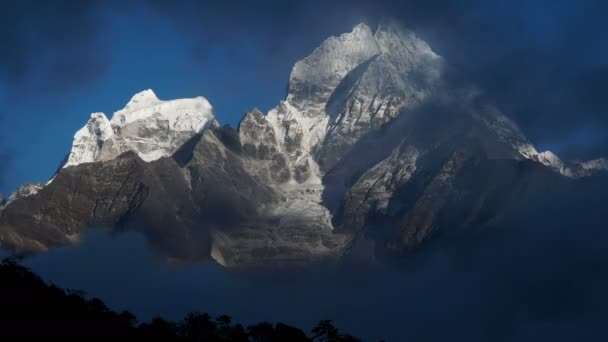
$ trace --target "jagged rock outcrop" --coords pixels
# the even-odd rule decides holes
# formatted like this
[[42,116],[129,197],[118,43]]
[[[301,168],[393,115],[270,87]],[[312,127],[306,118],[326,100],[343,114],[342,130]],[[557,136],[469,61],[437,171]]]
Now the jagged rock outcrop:
[[226,267],[258,263],[307,262],[358,254],[371,258],[380,255],[398,255],[416,250],[434,237],[490,228],[519,212],[522,203],[536,199],[548,189],[576,186],[581,178],[600,176],[608,169],[608,160],[563,161],[549,151],[539,153],[514,122],[485,100],[479,91],[468,86],[453,85],[443,78],[444,60],[414,34],[390,22],[373,30],[361,23],[349,33],[327,39],[311,55],[296,63],[290,75],[287,97],[265,115],[256,109],[244,115],[237,129],[219,125],[210,104],[202,97],[161,102],[150,89],[135,95],[123,110],[116,111],[110,120],[103,113],[94,113],[88,123],[75,135],[72,150],[66,162],[49,183],[21,188],[0,210],[0,245],[25,254],[76,242],[85,228],[100,225],[116,231],[131,230],[143,233],[158,252],[169,258],[184,260],[212,259]]

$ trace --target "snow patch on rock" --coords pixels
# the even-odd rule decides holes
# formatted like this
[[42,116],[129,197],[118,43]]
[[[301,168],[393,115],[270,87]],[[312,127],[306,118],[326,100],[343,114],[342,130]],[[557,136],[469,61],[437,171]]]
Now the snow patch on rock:
[[551,151],[538,152],[532,144],[518,146],[518,149],[524,158],[536,161],[569,178],[580,178],[592,175],[598,172],[608,171],[608,161],[602,158],[588,161],[564,161]]
[[577,163],[585,170],[591,170],[589,171],[598,170],[603,170],[608,171],[608,160],[604,158],[600,158],[592,160],[580,162]]
[[514,153],[513,157],[517,159],[526,159],[538,162],[569,178],[579,178],[591,175],[597,172],[608,171],[608,162],[603,158],[587,161],[565,161],[551,151],[547,151],[539,152],[536,148],[527,138],[516,123],[503,114],[494,107],[485,107],[482,115],[474,115],[474,117],[484,123],[490,130],[494,132],[500,141],[511,148]]
[[104,113],[93,113],[86,125],[75,134],[71,152],[65,167],[82,163],[95,162],[99,156],[103,143],[114,136],[114,131],[110,122]]
[[18,199],[34,195],[44,188],[45,184],[39,183],[32,183],[20,187],[10,196],[4,206],[7,206],[12,202]]

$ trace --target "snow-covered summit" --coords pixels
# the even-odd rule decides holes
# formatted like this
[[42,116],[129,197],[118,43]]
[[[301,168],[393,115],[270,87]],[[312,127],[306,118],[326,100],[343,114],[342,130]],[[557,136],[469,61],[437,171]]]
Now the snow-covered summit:
[[379,128],[393,119],[406,109],[412,109],[429,95],[440,79],[443,61],[441,57],[435,54],[427,44],[412,33],[395,24],[380,25],[375,32],[367,25],[363,23],[354,27],[351,32],[328,38],[308,56],[295,64],[290,75],[287,98],[265,116],[269,125],[273,130],[277,141],[277,149],[285,153],[292,175],[298,175],[298,182],[306,181],[309,177],[318,177],[333,165],[363,136]]
[[307,109],[320,109],[319,106],[324,106],[334,90],[345,76],[357,66],[381,52],[370,28],[364,24],[359,24],[350,33],[346,33],[336,37],[331,37],[326,40],[308,56],[294,65],[290,76],[287,101],[300,110],[307,112]]
[[135,94],[127,104],[123,110],[124,111],[131,111],[152,106],[161,102],[156,95],[153,90],[147,89]]
[[204,122],[214,118],[213,109],[209,102],[203,97],[199,97],[188,99],[181,99],[166,101],[162,101],[158,99],[152,90],[148,89],[134,95],[125,108],[114,113],[110,123],[116,126],[124,126],[133,122],[157,117],[168,120],[170,128],[179,131],[200,131]]
[[203,131],[215,122],[213,109],[209,102],[203,97],[165,101],[159,100],[153,91],[148,89],[134,95],[124,108],[114,113],[110,121],[104,113],[93,113],[86,125],[75,134],[71,152],[64,167],[90,162],[109,160],[127,151],[135,151],[144,161],[152,161],[172,154],[184,143],[194,135]]

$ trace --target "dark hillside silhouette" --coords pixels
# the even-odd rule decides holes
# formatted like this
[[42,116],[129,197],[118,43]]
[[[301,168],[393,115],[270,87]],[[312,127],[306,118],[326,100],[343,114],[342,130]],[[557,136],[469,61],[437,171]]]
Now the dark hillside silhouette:
[[341,335],[329,320],[322,321],[313,329],[311,338],[303,330],[280,323],[275,324],[263,322],[246,328],[238,323],[233,323],[230,316],[222,315],[214,318],[208,314],[195,312],[189,314],[180,322],[171,322],[159,317],[144,323],[139,323],[134,315],[127,311],[119,313],[110,309],[98,298],[86,299],[81,291],[67,290],[48,284],[35,274],[12,259],[4,259],[0,264],[0,340],[27,340],[40,337],[87,341],[92,340],[164,341],[271,342],[286,341],[295,342],[318,341],[342,342],[359,340],[349,335]]

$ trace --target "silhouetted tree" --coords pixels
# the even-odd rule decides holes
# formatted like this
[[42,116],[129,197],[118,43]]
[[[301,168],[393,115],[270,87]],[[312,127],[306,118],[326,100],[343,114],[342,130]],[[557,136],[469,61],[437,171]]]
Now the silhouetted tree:
[[222,327],[229,327],[232,321],[231,317],[226,315],[220,315],[215,319],[219,326]]
[[282,323],[276,323],[275,330],[274,341],[280,341],[303,342],[307,342],[311,341],[302,330],[298,329],[299,328],[292,327]]
[[232,328],[231,324],[232,320],[230,316],[224,315],[222,315],[215,318],[215,321],[217,325],[217,338],[222,341],[229,341],[231,337]]
[[[353,336],[348,334],[344,334],[339,336],[339,341],[342,342],[362,342],[362,340]],[[380,342],[382,342],[381,340]]]
[[333,324],[331,320],[321,320],[312,330],[313,335],[312,339],[323,342],[335,342],[339,341],[339,332],[337,328]]
[[187,315],[183,321],[180,327],[181,336],[185,338],[188,341],[202,342],[203,341],[212,341],[216,333],[217,326],[209,314],[203,314],[194,312]]
[[246,332],[244,327],[240,324],[236,324],[232,329],[230,333],[230,339],[228,340],[235,342],[248,342],[249,338]]
[[274,337],[274,328],[272,324],[267,322],[262,322],[255,325],[248,327],[248,334],[252,342],[272,342]]
[[338,329],[334,326],[331,320],[321,320],[312,330],[313,335],[312,340],[322,342],[360,342],[361,340],[351,335],[347,334],[340,334]]
[[150,323],[144,323],[139,326],[139,336],[142,341],[172,341],[177,340],[177,327],[175,323],[169,322],[162,318],[158,317],[153,319]]
[[21,340],[28,340],[41,335],[74,339],[107,338],[131,338],[135,337],[136,330],[134,326],[135,318],[132,314],[128,313],[119,314],[108,309],[102,301],[98,299],[86,300],[76,292],[63,290],[55,286],[47,284],[41,279],[26,268],[17,264],[14,259],[4,259],[0,265],[0,332],[3,338],[17,337]]

